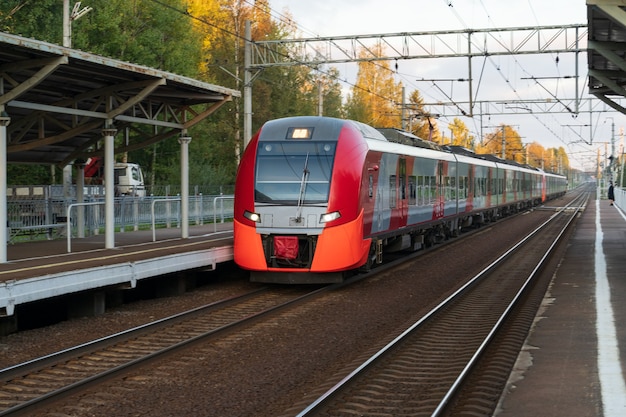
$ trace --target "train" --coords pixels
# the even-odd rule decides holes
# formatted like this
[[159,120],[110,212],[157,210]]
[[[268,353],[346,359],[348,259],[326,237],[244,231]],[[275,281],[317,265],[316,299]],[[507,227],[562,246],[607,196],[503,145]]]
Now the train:
[[340,282],[356,271],[366,271],[383,262],[383,256],[402,251],[416,251],[459,235],[462,231],[535,206],[566,193],[567,177],[486,155],[480,155],[461,147],[441,147],[398,129],[376,129],[361,122],[321,116],[296,116],[267,121],[251,139],[242,156],[236,178],[234,208],[234,261],[240,267],[250,271],[250,281],[283,284],[316,284]]

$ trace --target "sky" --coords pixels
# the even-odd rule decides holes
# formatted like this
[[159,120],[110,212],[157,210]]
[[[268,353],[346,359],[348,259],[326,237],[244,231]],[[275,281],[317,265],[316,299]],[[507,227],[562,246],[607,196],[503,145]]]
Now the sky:
[[[276,19],[290,14],[298,27],[299,37],[362,35],[469,29],[485,29],[583,24],[587,24],[587,7],[584,0],[386,0],[268,0]],[[538,142],[546,148],[563,147],[568,154],[571,166],[586,170],[595,169],[598,149],[603,157],[611,154],[611,136],[615,138],[615,153],[620,152],[626,120],[626,116],[611,110],[591,113],[581,108],[579,114],[554,113],[550,114],[480,115],[480,109],[474,109],[474,117],[459,117],[476,137],[492,132],[503,123],[512,126],[520,135],[524,143]],[[576,54],[550,54],[522,55],[472,59],[473,96],[475,101],[575,99],[577,89],[581,98],[589,98],[587,84],[587,58],[584,52],[578,55],[578,89],[573,77],[576,73]],[[407,88],[407,95],[415,89],[419,90],[426,103],[444,101],[467,102],[469,98],[468,82],[439,81],[469,77],[467,58],[438,58],[417,60],[399,60],[395,77]],[[346,82],[343,88],[347,93],[356,79],[357,64],[333,64],[338,68]],[[450,136],[447,126],[452,120],[453,116],[438,119],[439,128],[446,136]],[[437,114],[438,109],[433,107],[427,110]],[[608,109],[603,105],[597,109]]]

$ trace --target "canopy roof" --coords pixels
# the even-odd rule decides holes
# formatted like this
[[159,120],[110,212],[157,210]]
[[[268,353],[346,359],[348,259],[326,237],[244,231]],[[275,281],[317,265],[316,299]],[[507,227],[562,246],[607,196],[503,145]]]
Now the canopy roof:
[[[65,165],[77,159],[84,159],[102,153],[96,148],[108,119],[120,133],[129,128],[141,133],[133,136],[133,142],[117,148],[116,153],[138,149],[178,134],[209,116],[225,103],[240,95],[239,91],[217,86],[174,74],[11,34],[0,32],[0,107],[11,120],[8,128],[7,163],[37,163]],[[140,125],[152,125],[151,129],[139,129]]]
[[626,2],[622,0],[587,0],[588,28],[588,49],[587,53],[589,80],[589,92],[620,112],[626,113],[626,108],[619,104],[619,100],[626,95],[625,87],[626,83]]

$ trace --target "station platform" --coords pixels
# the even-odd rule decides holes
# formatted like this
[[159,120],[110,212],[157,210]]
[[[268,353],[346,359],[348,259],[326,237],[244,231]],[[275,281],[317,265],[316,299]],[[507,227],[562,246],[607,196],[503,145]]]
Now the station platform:
[[564,258],[553,279],[523,350],[520,354],[495,416],[502,417],[533,417],[540,416],[563,417],[609,417],[626,416],[626,390],[624,380],[626,365],[626,281],[626,214],[615,205],[611,206],[608,200],[596,200],[590,202],[579,221]]
[[7,247],[8,262],[0,264],[0,317],[12,316],[17,305],[83,291],[121,285],[133,289],[140,280],[193,269],[215,269],[217,264],[233,260],[232,222],[189,226],[189,238],[182,239],[180,228],[169,228],[143,231],[119,232],[114,236],[115,248],[105,249],[105,235],[99,235],[72,239],[69,253],[67,239],[36,241],[12,244]]

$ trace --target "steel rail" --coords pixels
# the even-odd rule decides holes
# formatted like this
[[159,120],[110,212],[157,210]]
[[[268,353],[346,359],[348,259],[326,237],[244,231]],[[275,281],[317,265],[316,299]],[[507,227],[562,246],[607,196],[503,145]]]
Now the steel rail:
[[[76,390],[82,389],[148,361],[169,353],[216,334],[251,322],[288,306],[332,289],[337,288],[344,284],[335,284],[313,290],[252,314],[240,319],[172,344],[122,364],[58,388],[32,399],[0,411],[0,417],[22,415],[48,402],[69,394]],[[226,299],[190,310],[121,332],[29,361],[0,371],[0,380],[9,381],[68,360],[132,339],[138,336],[154,332],[170,324],[176,324],[197,313],[233,304],[269,290],[266,286],[248,293]]]
[[[573,208],[575,212],[550,247],[533,270],[530,277],[525,281],[524,288],[518,291],[515,300],[519,300],[521,294],[545,261],[556,245],[555,241],[560,239],[575,217],[577,213],[585,207],[588,193],[582,193],[569,204],[556,210],[555,214],[532,231],[453,293],[436,306],[385,346],[369,358],[340,381],[319,397],[312,403],[299,413],[295,417],[305,417],[313,415],[333,397],[350,383],[380,360],[385,354],[397,346],[441,311],[479,282],[490,272],[524,245],[530,239],[542,230],[561,214]],[[480,344],[479,351],[475,353],[454,382],[432,415],[434,417],[439,414],[457,390],[492,338],[497,331],[492,328],[485,340]],[[506,317],[512,309],[510,305],[502,315]],[[497,322],[497,328],[505,321],[502,316]]]
[[[584,204],[577,206],[573,205],[576,200],[569,205],[558,211],[559,214],[567,210],[570,205],[574,207],[574,213],[556,236],[548,249],[528,276],[521,287],[490,331],[470,360],[466,365],[432,414],[432,417],[436,417],[441,415],[452,398],[459,390],[463,382],[470,373],[496,334],[501,328],[513,309],[517,306],[521,299],[523,294],[529,287],[542,267],[552,254],[555,248],[561,240],[563,235],[570,226],[578,213],[585,206],[588,199],[588,194]],[[586,197],[581,195],[581,199]],[[555,217],[554,215],[550,220]]]

